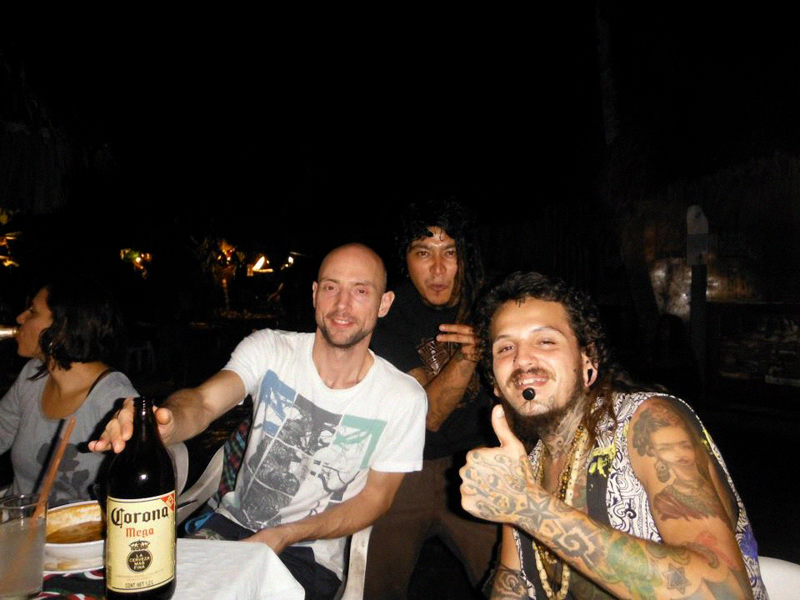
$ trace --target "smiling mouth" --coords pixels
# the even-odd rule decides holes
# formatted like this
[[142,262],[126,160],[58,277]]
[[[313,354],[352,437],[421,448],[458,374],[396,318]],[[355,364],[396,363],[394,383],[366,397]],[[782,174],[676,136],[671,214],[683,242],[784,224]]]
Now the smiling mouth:
[[520,389],[524,389],[530,387],[538,387],[543,385],[550,380],[550,375],[543,370],[539,369],[523,373],[518,371],[513,374],[509,379],[514,386]]
[[344,316],[336,314],[328,315],[328,320],[337,326],[341,327],[345,327],[353,324],[354,323],[353,319],[349,318],[348,316]]

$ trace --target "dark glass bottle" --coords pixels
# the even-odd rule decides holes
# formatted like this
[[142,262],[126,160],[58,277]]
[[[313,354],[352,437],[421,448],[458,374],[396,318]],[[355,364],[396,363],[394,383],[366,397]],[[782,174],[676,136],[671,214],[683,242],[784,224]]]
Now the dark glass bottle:
[[155,419],[152,399],[139,397],[134,399],[133,434],[123,450],[114,459],[108,473],[108,492],[106,502],[106,600],[166,600],[172,597],[175,588],[176,546],[176,508],[175,475],[172,461],[159,436]]

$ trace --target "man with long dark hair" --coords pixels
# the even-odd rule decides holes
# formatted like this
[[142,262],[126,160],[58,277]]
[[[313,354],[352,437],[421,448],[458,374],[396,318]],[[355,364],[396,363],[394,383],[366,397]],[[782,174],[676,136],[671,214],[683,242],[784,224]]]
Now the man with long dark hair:
[[378,324],[371,346],[375,352],[414,377],[425,387],[428,400],[423,471],[406,477],[389,512],[374,525],[369,551],[365,598],[372,600],[405,599],[417,558],[426,539],[437,536],[463,564],[472,585],[477,586],[488,568],[500,532],[496,526],[476,520],[460,509],[455,475],[467,449],[495,441],[487,425],[492,396],[481,384],[476,369],[477,360],[476,340],[471,323],[472,312],[483,281],[483,269],[472,220],[466,210],[452,199],[435,198],[410,205],[403,214],[396,242],[402,271],[408,278],[398,287],[392,312]]
[[503,538],[492,598],[765,598],[755,542],[744,508],[718,450],[692,410],[678,398],[635,386],[611,358],[596,308],[586,295],[537,273],[516,273],[488,294],[478,316],[483,359],[502,404],[494,409],[491,420],[501,447],[473,450],[462,470],[462,505],[474,515],[503,524]]

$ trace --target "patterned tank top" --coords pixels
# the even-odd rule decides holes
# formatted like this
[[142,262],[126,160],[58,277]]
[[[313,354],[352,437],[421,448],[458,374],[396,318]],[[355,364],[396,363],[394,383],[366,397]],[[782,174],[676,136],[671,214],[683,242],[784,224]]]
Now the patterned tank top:
[[[663,540],[656,526],[645,489],[634,473],[628,450],[628,428],[635,411],[647,399],[654,395],[651,391],[629,394],[615,393],[613,405],[616,423],[609,416],[599,423],[595,445],[584,466],[587,470],[586,502],[590,517],[619,531],[659,543]],[[692,409],[684,401],[670,396],[675,409],[680,411],[695,428],[700,438],[721,469],[738,509],[735,531],[735,536],[742,554],[755,600],[769,600],[759,570],[757,546],[744,506],[717,447]],[[515,528],[514,536],[522,568],[522,573],[530,598],[545,598],[538,577],[531,537]],[[540,441],[531,453],[530,458],[536,472],[544,445]]]

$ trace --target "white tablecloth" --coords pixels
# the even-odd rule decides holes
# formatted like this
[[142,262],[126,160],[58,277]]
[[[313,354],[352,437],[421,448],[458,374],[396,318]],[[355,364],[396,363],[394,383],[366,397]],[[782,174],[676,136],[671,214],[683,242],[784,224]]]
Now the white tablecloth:
[[259,600],[304,600],[304,590],[270,548],[260,543],[190,539],[180,538],[177,542],[177,584],[173,600]]

